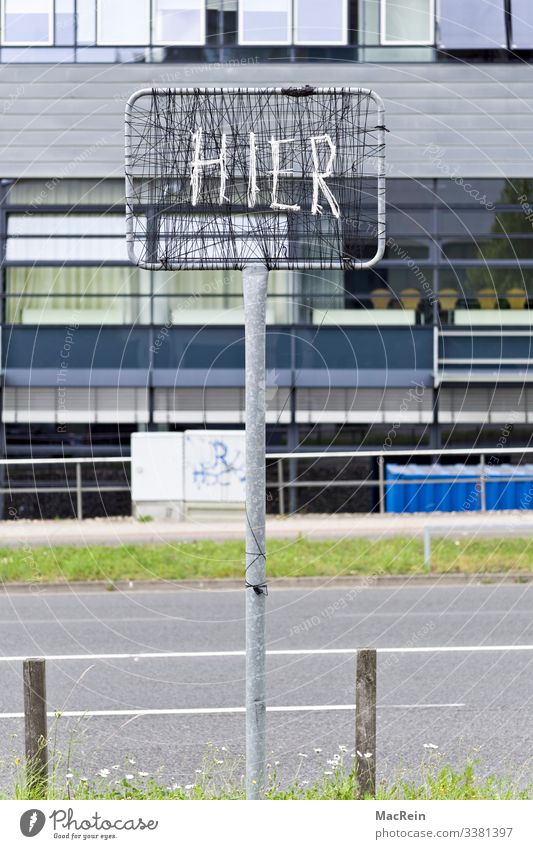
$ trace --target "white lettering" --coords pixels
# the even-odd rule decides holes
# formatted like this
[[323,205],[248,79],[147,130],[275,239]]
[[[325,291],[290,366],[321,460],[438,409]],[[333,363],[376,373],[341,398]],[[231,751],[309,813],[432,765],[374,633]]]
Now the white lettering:
[[[325,178],[330,177],[333,172],[332,166],[336,156],[336,147],[328,134],[322,134],[324,135],[311,137],[311,143],[313,163],[314,168],[312,177],[313,181],[312,215],[323,214],[323,208],[318,202],[319,190],[321,190],[328,202],[330,206],[332,213],[336,218],[340,218],[340,210],[337,201],[329,188],[325,182]],[[326,143],[330,148],[329,158],[325,170],[321,172],[317,147],[317,143]]]
[[196,206],[201,192],[203,169],[208,166],[214,166],[218,164],[220,171],[219,205],[228,199],[225,194],[226,188],[227,173],[226,166],[226,134],[222,132],[220,156],[218,158],[205,160],[200,158],[203,148],[203,130],[199,128],[196,132],[192,133],[194,148],[194,157],[191,169],[191,200],[192,206]]
[[280,149],[282,144],[288,144],[294,142],[294,139],[285,139],[275,140],[273,137],[270,141],[272,152],[273,169],[272,172],[272,197],[271,208],[283,210],[298,211],[302,208],[298,205],[293,205],[283,204],[278,201],[278,193],[279,177],[283,175],[290,175],[293,171],[280,169]]
[[250,147],[250,157],[249,174],[247,200],[249,208],[255,208],[258,189],[257,180],[257,162],[256,139],[254,131],[249,133]]

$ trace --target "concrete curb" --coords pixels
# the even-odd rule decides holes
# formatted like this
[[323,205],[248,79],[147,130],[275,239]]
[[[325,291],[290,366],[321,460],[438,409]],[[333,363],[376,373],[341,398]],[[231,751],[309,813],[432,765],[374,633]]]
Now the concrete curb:
[[[272,578],[269,582],[269,591],[289,589],[308,588],[333,589],[343,587],[373,588],[484,585],[527,583],[533,582],[533,573],[512,573],[474,573],[470,574],[450,573],[441,573],[392,575],[370,575],[288,578]],[[223,591],[243,590],[243,579],[199,579],[167,581],[88,581],[39,583],[19,582],[4,583],[0,585],[0,594],[15,594],[19,593],[40,595],[50,593],[133,592],[159,592],[200,590]]]

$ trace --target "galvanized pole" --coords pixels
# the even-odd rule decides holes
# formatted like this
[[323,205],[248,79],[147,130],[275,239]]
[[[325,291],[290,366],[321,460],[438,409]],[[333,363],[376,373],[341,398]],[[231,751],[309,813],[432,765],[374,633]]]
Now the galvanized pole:
[[246,799],[259,799],[264,796],[265,784],[266,720],[266,665],[265,642],[266,570],[265,533],[266,489],[265,458],[266,448],[265,425],[265,395],[266,373],[265,363],[266,309],[268,274],[267,268],[254,266],[243,268],[246,377],[246,616]]

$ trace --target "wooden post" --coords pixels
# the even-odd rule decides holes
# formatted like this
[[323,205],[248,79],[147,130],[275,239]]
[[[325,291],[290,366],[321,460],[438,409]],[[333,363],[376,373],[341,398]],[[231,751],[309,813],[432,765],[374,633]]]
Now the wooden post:
[[355,798],[375,797],[376,787],[376,650],[367,648],[357,651],[356,694],[356,721]]
[[45,798],[47,793],[48,775],[47,728],[45,660],[37,658],[24,660],[23,666],[25,738],[26,778],[28,793],[31,798]]

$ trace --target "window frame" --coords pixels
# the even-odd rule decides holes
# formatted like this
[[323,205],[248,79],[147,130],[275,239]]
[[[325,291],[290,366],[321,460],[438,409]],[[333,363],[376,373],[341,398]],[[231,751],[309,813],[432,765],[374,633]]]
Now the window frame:
[[298,8],[300,0],[293,0],[292,5],[292,29],[293,39],[292,43],[297,46],[347,46],[349,42],[349,5],[348,0],[341,0],[342,4],[342,26],[343,36],[342,40],[329,40],[323,39],[319,41],[310,41],[306,39],[298,39]]
[[33,41],[29,40],[21,41],[10,41],[5,39],[6,29],[6,7],[8,0],[1,0],[1,18],[0,22],[1,32],[0,42],[2,46],[9,47],[52,47],[55,43],[55,0],[47,0],[49,27],[49,39],[46,41]]
[[238,41],[238,46],[271,46],[273,47],[278,46],[283,47],[290,46],[294,43],[293,38],[293,25],[294,13],[293,8],[294,4],[293,0],[288,0],[287,5],[288,9],[287,24],[287,40],[281,41],[268,41],[263,39],[259,40],[244,40],[243,35],[244,0],[238,0],[238,25],[237,29]]
[[106,40],[102,40],[102,21],[101,8],[102,2],[106,2],[106,0],[96,0],[96,33],[95,47],[129,47],[148,48],[151,46],[152,14],[152,4],[151,0],[143,0],[148,12],[147,19],[147,34],[144,40],[136,42],[129,40],[118,40],[120,39]]
[[207,34],[207,0],[197,0],[201,13],[201,27],[199,40],[178,42],[171,40],[161,40],[157,38],[157,0],[150,0],[151,27],[151,44],[154,46],[174,46],[178,47],[197,46],[205,46]]
[[380,46],[434,46],[436,42],[436,0],[428,0],[429,4],[429,18],[432,23],[430,26],[430,38],[427,40],[395,40],[387,39],[387,29],[386,12],[388,0],[380,0]]

